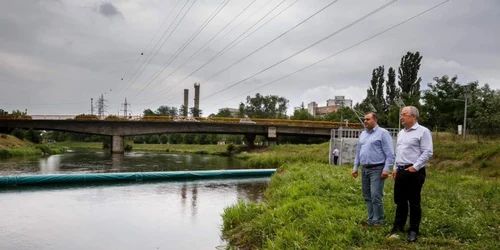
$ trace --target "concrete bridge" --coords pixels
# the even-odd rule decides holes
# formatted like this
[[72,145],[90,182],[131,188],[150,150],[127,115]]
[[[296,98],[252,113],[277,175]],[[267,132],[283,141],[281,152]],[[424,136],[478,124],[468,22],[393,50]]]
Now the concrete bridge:
[[332,129],[340,127],[341,123],[327,122],[295,121],[291,120],[264,120],[250,123],[232,122],[186,120],[176,121],[154,121],[142,120],[138,121],[126,120],[80,120],[76,119],[62,120],[53,120],[11,119],[0,119],[0,129],[29,128],[40,130],[52,130],[112,136],[112,147],[111,151],[114,153],[124,153],[124,136],[129,136],[151,134],[176,133],[193,133],[216,134],[239,134],[244,135],[247,141],[248,145],[253,145],[256,135],[261,135],[271,140],[275,140],[280,135],[287,135],[294,136],[303,135],[330,138]]

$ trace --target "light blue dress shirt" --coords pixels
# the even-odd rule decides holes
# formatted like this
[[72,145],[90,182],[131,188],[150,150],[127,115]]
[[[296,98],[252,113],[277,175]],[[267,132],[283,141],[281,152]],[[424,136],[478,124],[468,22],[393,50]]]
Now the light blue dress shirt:
[[389,133],[386,129],[382,128],[381,129],[378,125],[370,131],[366,129],[360,134],[357,146],[356,154],[354,164],[354,171],[358,171],[358,166],[380,164],[384,164],[384,171],[389,171],[390,168],[394,161],[394,155],[393,142],[391,137]]
[[430,130],[425,127],[420,125],[417,123],[407,130],[405,128],[398,133],[396,149],[396,163],[393,170],[397,171],[397,166],[404,165],[412,165],[417,171],[423,167],[428,161],[433,154],[433,147],[432,136]]

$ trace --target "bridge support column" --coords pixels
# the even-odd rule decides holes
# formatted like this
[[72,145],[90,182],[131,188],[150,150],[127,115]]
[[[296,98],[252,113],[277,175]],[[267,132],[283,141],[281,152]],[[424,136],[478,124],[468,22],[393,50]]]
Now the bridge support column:
[[256,136],[255,134],[247,134],[246,133],[245,138],[247,145],[247,147],[250,149],[254,147],[254,143]]
[[114,153],[119,154],[123,154],[124,152],[124,137],[122,136],[113,135],[112,138],[111,152]]

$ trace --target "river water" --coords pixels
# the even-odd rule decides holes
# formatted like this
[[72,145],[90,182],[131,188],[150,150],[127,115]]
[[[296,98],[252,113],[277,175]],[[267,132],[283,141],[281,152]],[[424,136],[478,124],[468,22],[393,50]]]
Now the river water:
[[[240,179],[112,184],[108,185],[54,186],[11,188],[0,188],[0,249],[212,249],[223,248],[225,243],[220,239],[220,231],[222,223],[221,215],[225,208],[241,200],[261,202],[263,192],[268,184],[270,178],[253,178],[251,179]],[[0,175],[50,174],[67,173],[159,171],[235,169],[245,168],[242,162],[235,159],[213,156],[139,152],[128,153],[124,155],[111,155],[100,152],[75,152],[66,154],[39,158],[19,158],[0,161]]]

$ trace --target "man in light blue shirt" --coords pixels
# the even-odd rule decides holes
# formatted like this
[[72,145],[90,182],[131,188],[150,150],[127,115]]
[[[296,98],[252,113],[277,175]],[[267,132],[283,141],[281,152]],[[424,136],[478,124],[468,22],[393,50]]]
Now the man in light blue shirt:
[[408,234],[408,241],[413,242],[417,240],[417,236],[421,219],[421,208],[420,204],[421,198],[421,190],[425,181],[426,175],[425,165],[433,154],[433,144],[430,130],[425,127],[418,124],[419,112],[417,107],[409,106],[402,109],[401,114],[401,123],[405,128],[398,133],[396,149],[396,163],[391,176],[395,179],[394,192],[394,201],[397,206],[394,224],[391,234],[396,236],[397,232],[404,231],[405,226],[408,214],[408,209],[410,212],[410,226]]
[[356,179],[358,175],[358,167],[362,165],[362,185],[363,197],[366,203],[368,216],[368,224],[374,226],[382,225],[385,219],[383,204],[383,193],[384,183],[389,174],[389,169],[394,160],[394,152],[392,139],[388,131],[378,126],[378,116],[374,113],[367,113],[364,118],[365,130],[360,134],[358,142],[352,175]]

